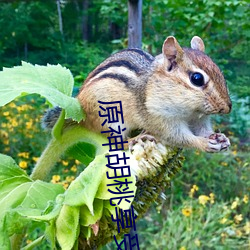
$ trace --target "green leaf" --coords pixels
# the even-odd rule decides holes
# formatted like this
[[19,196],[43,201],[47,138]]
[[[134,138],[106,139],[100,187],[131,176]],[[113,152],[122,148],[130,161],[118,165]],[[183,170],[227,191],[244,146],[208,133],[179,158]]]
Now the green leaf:
[[11,157],[3,154],[0,154],[0,181],[3,180],[14,177],[21,176],[25,176],[28,178],[27,174],[21,169]]
[[57,197],[57,195],[62,193],[64,192],[64,188],[60,185],[56,184],[43,182],[39,180],[33,182],[28,191],[26,196],[23,201],[20,205],[21,208],[25,208],[28,212],[28,209],[36,209],[42,212],[47,206],[48,201],[53,200]]
[[27,182],[31,182],[30,178],[29,178],[25,176],[19,176],[15,177],[9,178],[8,179],[0,181],[0,201],[9,193],[18,186],[22,184],[23,183]]
[[61,211],[59,216],[56,221],[56,237],[62,249],[67,250],[71,250],[73,247],[78,237],[79,231],[79,220],[80,208],[78,207],[74,207],[66,205],[64,205]]
[[66,154],[67,154],[75,159],[79,160],[81,162],[86,165],[87,165],[91,162],[92,162],[95,157],[96,152],[96,148],[91,144],[83,142],[78,142],[80,143],[75,144],[67,150]]
[[78,122],[84,118],[83,110],[80,104],[76,98],[71,97],[73,89],[74,80],[70,71],[64,67],[60,65],[49,65],[45,66],[33,65],[22,61],[22,66],[17,66],[13,68],[4,68],[2,72],[0,72],[0,106],[5,105],[19,96],[36,93],[44,97],[54,106],[59,106],[65,110],[66,114],[66,118],[71,118],[74,120],[78,121]]
[[55,221],[51,221],[46,227],[45,234],[46,239],[50,242],[51,246],[51,249],[57,249],[55,248],[56,242],[56,230]]
[[90,164],[71,184],[68,189],[65,193],[65,198],[64,203],[71,206],[81,206],[86,204],[92,214],[93,214],[93,202],[96,195],[96,193],[101,182],[104,177],[105,179],[105,170],[106,160],[105,155],[99,155]]
[[0,217],[0,221],[2,220],[7,210],[14,208],[21,204],[25,197],[28,191],[32,184],[32,182],[27,182],[29,183],[24,183],[20,185],[15,188],[3,198],[2,198],[0,202],[1,204]]
[[94,212],[92,213],[95,215],[92,215],[90,211],[86,205],[82,206],[80,209],[80,225],[83,226],[87,226],[95,224],[102,216],[103,212],[103,200],[97,199],[95,199],[93,203],[93,208]]
[[[18,210],[20,214],[28,216],[29,218],[37,221],[44,221],[49,222],[55,219],[56,219],[56,218],[59,214],[63,205],[61,204],[56,203],[55,205],[54,203],[53,209],[49,212],[48,213],[44,212],[43,213],[42,215],[27,215],[27,213],[23,213],[20,209],[20,211]],[[46,208],[45,210],[47,210]]]
[[46,183],[39,180],[32,182],[30,178],[26,174],[26,173],[19,168],[12,158],[4,155],[0,155],[1,162],[0,167],[0,202],[1,206],[0,215],[0,238],[1,245],[0,249],[8,248],[9,244],[9,237],[15,233],[22,233],[23,228],[29,224],[31,219],[36,220],[31,217],[40,216],[45,212],[50,214],[46,219],[55,219],[59,213],[62,205],[63,199],[57,198],[58,194],[64,193],[64,188],[60,185],[50,183]]
[[5,231],[2,230],[2,229],[0,224],[0,249],[3,250],[9,250],[11,249],[10,245],[10,241],[8,235]]

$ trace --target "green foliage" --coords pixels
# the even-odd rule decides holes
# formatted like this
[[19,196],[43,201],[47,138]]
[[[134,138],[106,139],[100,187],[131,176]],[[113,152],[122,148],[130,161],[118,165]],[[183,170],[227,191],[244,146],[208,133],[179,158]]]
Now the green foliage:
[[[34,66],[30,64],[23,62],[22,66],[18,66],[11,69],[4,68],[4,69],[0,74],[1,81],[0,86],[0,105],[2,106],[8,103],[13,100],[20,95],[31,94],[35,93],[47,98],[48,102],[55,106],[59,106],[64,109],[65,109],[66,113],[65,118],[71,118],[79,122],[79,121],[83,119],[83,111],[77,99],[71,97],[73,89],[74,81],[70,71],[63,67],[59,65],[55,66],[49,65],[47,67],[38,65]],[[6,90],[6,85],[9,87]]]
[[[60,34],[57,7],[54,1],[34,1],[30,2],[24,1],[14,1],[7,3],[2,3],[0,7],[0,27],[2,31],[0,35],[0,66],[11,66],[19,64],[21,60],[44,65],[48,63],[54,64],[59,63],[70,68],[79,84],[86,78],[87,74],[109,54],[118,48],[126,47],[127,27],[127,1],[94,0],[89,2],[87,9],[83,9],[81,0],[66,1],[61,4],[63,27],[63,34]],[[217,62],[224,72],[232,93],[242,97],[248,96],[250,92],[249,85],[249,61],[250,25],[248,21],[249,11],[249,5],[247,1],[211,1],[205,0],[197,2],[192,2],[185,0],[178,1],[166,0],[144,0],[143,5],[143,40],[144,48],[155,54],[160,53],[161,47],[164,40],[168,35],[175,35],[182,45],[188,45],[193,35],[199,35],[204,39],[207,53]],[[83,42],[84,21],[87,27],[88,40]],[[121,41],[121,44],[112,43],[112,40]]]
[[1,249],[9,249],[10,247],[9,237],[15,233],[20,233],[25,226],[29,224],[29,220],[25,217],[31,214],[36,215],[42,212],[46,208],[49,201],[54,200],[56,196],[64,191],[62,186],[54,184],[46,183],[39,181],[32,182],[25,172],[21,170],[13,160],[13,159],[5,155],[0,154],[0,159],[1,157],[0,173],[2,173],[1,178],[0,184],[1,188],[1,194],[0,201],[2,205],[0,215],[0,224],[1,236],[0,241],[1,245]]
[[[244,216],[247,216],[246,210],[248,205],[240,199],[234,201],[235,203],[228,203],[218,202],[205,195],[201,195],[197,198],[185,198],[185,201],[175,210],[168,210],[164,213],[162,212],[161,214],[154,212],[151,217],[147,216],[140,224],[137,229],[140,234],[140,248],[152,250],[161,249],[167,249],[165,250],[179,249],[183,250],[188,249],[213,249],[217,250],[222,249],[248,249],[249,245],[248,238],[250,226],[248,219]],[[234,207],[237,202],[236,208]]]
[[[154,249],[202,248],[211,249],[247,249],[247,237],[249,237],[249,223],[246,219],[249,214],[247,195],[250,189],[249,176],[249,97],[250,93],[249,56],[250,38],[249,25],[249,1],[199,1],[143,0],[143,48],[154,54],[159,53],[164,39],[169,35],[175,35],[182,46],[188,46],[192,35],[199,35],[204,39],[206,51],[218,64],[225,74],[233,100],[233,110],[229,116],[216,117],[216,127],[230,135],[232,150],[223,154],[210,155],[197,152],[187,153],[183,171],[173,183],[172,191],[166,193],[168,202],[163,205],[161,215],[153,209],[138,225],[138,233],[141,248]],[[58,14],[55,1],[3,1],[0,6],[0,67],[19,65],[22,60],[43,65],[59,63],[70,68],[75,78],[75,82],[80,86],[90,71],[112,52],[127,46],[127,1],[95,0],[91,1],[86,11],[82,9],[82,0],[64,1],[61,5],[63,24],[63,35],[59,30]],[[22,97],[17,101],[1,108],[0,137],[0,152],[12,155],[20,167],[30,173],[37,161],[40,153],[47,140],[47,135],[40,130],[39,120],[42,113],[47,107],[42,99],[34,95]],[[51,176],[52,183],[58,183],[67,188],[70,184],[92,160],[97,152],[95,146],[86,152],[87,142],[82,142],[69,148],[68,155],[83,162],[84,164],[66,156],[58,162]],[[58,200],[51,198],[52,202],[48,204],[38,222],[33,222],[29,225],[28,238],[29,247],[42,243],[41,249],[47,249],[55,245],[55,218],[61,212],[63,199],[58,195]],[[0,167],[6,175],[1,180],[1,191],[5,190],[0,197],[2,199],[13,192],[5,206],[19,204],[20,200],[15,200],[17,193],[13,191],[18,186],[23,187],[19,189],[24,198],[31,184],[30,178],[16,167],[16,163],[8,157],[9,163],[3,162],[1,157]],[[91,236],[91,229],[85,225],[95,222],[107,206],[95,197],[93,204],[94,217],[86,205],[81,206],[80,211],[71,211],[79,216],[80,225],[85,228],[85,236]],[[20,218],[20,213],[25,211],[18,210],[5,215],[11,233],[28,223]],[[88,39],[83,41],[83,16],[88,17]],[[210,200],[205,206],[199,203],[198,194],[207,196]],[[188,197],[195,183],[200,189],[193,198]],[[70,231],[76,236],[79,225],[77,221],[73,221],[74,230]],[[52,246],[44,243],[44,231]],[[210,192],[215,194],[215,204],[211,203]],[[45,230],[44,221],[54,220]],[[6,78],[5,87],[12,84],[10,78]],[[27,205],[31,205],[30,200],[33,194],[26,197]],[[0,233],[0,238],[6,242],[7,236]],[[44,75],[37,87],[43,87]],[[8,95],[0,99],[2,101],[13,98]],[[61,231],[63,240],[68,231]],[[13,170],[6,172],[3,164]],[[192,216],[185,215],[190,207]],[[242,214],[243,220],[239,221],[236,216]],[[60,125],[55,136],[60,137]],[[22,91],[17,91],[15,96],[23,95]],[[72,87],[66,94],[71,97]],[[64,78],[59,80],[65,83]],[[65,222],[58,220],[59,224]],[[35,73],[35,67],[31,70]],[[32,77],[37,80],[37,76]]]

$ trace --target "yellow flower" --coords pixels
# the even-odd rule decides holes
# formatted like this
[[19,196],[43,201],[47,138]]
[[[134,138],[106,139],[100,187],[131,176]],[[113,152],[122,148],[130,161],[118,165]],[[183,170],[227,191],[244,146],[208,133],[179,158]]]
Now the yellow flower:
[[77,168],[76,165],[74,165],[71,167],[71,171],[76,172],[77,172]]
[[186,247],[182,246],[179,250],[186,250]]
[[9,112],[8,111],[4,111],[6,112],[3,112],[4,117],[5,116],[9,116]]
[[234,156],[237,155],[237,150],[233,150],[235,151],[232,151],[232,153]]
[[250,234],[250,222],[249,221],[247,222],[246,223],[244,227],[244,230],[246,234]]
[[12,108],[15,108],[16,106],[16,104],[12,102],[13,103],[11,103],[8,105]]
[[63,186],[66,191],[67,187],[68,189],[69,183],[65,182],[64,181]]
[[15,119],[11,121],[12,128],[13,127],[17,127],[18,125],[17,121]]
[[9,152],[10,151],[10,147],[5,147],[4,150],[4,152]]
[[0,130],[0,133],[1,137],[8,138],[8,136],[9,136],[7,132],[3,130]]
[[21,161],[20,163],[19,161],[19,165],[22,169],[26,169],[28,167],[28,163],[25,161]]
[[236,230],[236,236],[241,237],[243,233],[242,234],[241,230]]
[[197,247],[200,247],[201,245],[201,243],[199,239],[197,237],[197,240],[196,238],[194,242]]
[[187,217],[189,217],[192,213],[192,209],[189,207],[184,208],[182,210],[182,214]]
[[221,162],[221,165],[226,167],[227,165],[228,167],[228,163],[226,162]]
[[71,182],[76,178],[73,176],[67,176],[66,179],[67,182]]
[[3,142],[5,145],[9,145],[9,139],[8,138],[4,138],[3,141]]
[[33,125],[33,121],[31,120],[27,122],[26,123],[26,127],[27,129],[31,129]]
[[65,166],[68,166],[69,163],[66,161],[62,160],[62,164]]
[[193,185],[189,193],[189,196],[192,198],[195,192],[199,190],[199,187],[197,185]]
[[243,162],[242,161],[239,157],[236,157],[235,160],[239,163]]
[[239,199],[237,196],[235,200],[232,204],[231,207],[231,209],[235,209],[239,204]]
[[204,206],[210,199],[208,196],[204,195],[200,195],[198,198],[200,204],[202,204]]
[[36,162],[38,161],[39,157],[32,157],[33,161]]
[[248,195],[244,195],[243,200],[243,201],[246,205],[249,201],[249,199]]
[[226,223],[228,219],[224,217],[224,219],[223,217],[220,221],[220,224],[225,224]]
[[224,238],[228,237],[227,236],[227,234],[223,232],[222,234],[221,232],[221,237]]
[[240,215],[235,215],[234,218],[235,223],[238,224],[243,220],[243,218],[242,214],[238,214]]
[[19,106],[17,106],[17,109],[19,112],[24,111],[30,109],[34,109],[32,107],[26,104]]
[[216,201],[213,200],[215,200],[215,196],[214,193],[210,193],[209,195],[210,199],[210,203],[212,204]]
[[59,182],[61,177],[59,176],[61,175],[53,175],[52,178],[51,182],[54,183],[58,183]]
[[17,154],[19,155],[17,156],[25,158],[29,158],[29,152],[21,152]]
[[82,163],[78,160],[75,160],[75,164],[79,165],[80,164]]

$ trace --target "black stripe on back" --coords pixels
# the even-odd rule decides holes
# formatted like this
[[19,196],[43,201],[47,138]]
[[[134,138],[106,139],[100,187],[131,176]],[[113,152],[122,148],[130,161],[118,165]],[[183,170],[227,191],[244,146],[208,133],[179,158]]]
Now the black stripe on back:
[[132,49],[126,49],[126,51],[131,51],[139,54],[145,57],[149,62],[153,62],[154,61],[154,57],[142,50],[134,48],[130,48]]
[[93,73],[91,77],[93,77],[109,68],[114,67],[125,67],[134,72],[137,74],[139,74],[140,70],[137,66],[133,64],[126,60],[118,60],[116,61],[112,61],[103,66],[96,69]]
[[126,84],[124,85],[128,85],[129,81],[129,78],[121,74],[105,73],[107,74],[104,74],[97,78],[97,80],[108,78],[114,79],[122,82]]

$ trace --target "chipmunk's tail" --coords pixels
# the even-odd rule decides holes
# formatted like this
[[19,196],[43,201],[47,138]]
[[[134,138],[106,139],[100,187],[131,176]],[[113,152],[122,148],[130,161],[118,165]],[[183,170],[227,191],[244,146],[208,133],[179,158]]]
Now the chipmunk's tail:
[[56,123],[61,113],[62,109],[60,107],[56,106],[56,107],[49,109],[46,111],[45,111],[44,115],[41,120],[42,128],[46,130],[52,130],[52,129]]

